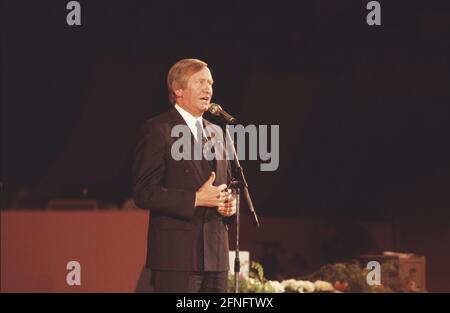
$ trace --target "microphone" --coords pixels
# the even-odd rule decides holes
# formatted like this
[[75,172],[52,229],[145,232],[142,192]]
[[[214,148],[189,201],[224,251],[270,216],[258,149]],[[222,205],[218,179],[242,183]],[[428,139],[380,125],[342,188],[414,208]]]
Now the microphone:
[[227,112],[223,110],[221,106],[215,103],[211,103],[209,109],[208,109],[211,114],[216,116],[220,116],[229,124],[234,124],[236,123],[236,119],[228,113]]

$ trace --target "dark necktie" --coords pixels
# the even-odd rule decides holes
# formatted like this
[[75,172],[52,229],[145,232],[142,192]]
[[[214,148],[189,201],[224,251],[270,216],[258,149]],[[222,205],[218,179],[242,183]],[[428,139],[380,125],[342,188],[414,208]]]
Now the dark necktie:
[[[195,125],[197,130],[197,139],[198,141],[201,137],[202,143],[202,151],[205,152],[204,147],[205,149],[205,145],[208,143],[208,139],[204,136],[203,131],[203,127],[200,122],[201,121],[197,120]],[[202,153],[202,155],[208,162],[210,166],[213,171],[216,171],[216,163],[215,158],[211,160],[209,160],[205,157],[205,153]],[[214,147],[211,147],[210,149],[213,154],[214,152]]]

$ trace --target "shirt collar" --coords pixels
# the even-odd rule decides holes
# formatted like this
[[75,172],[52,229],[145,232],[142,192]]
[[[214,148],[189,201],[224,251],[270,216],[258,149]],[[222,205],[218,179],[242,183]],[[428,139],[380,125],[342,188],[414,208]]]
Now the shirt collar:
[[197,137],[196,123],[198,120],[203,127],[203,120],[202,116],[198,117],[194,117],[191,113],[187,112],[187,111],[177,104],[175,104],[175,108],[180,114],[183,118],[193,134],[195,138]]

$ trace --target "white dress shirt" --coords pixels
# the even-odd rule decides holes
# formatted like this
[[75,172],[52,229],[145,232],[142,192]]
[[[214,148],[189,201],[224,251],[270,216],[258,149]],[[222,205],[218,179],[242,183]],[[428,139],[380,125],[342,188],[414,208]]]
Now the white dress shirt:
[[199,121],[202,126],[203,133],[204,137],[205,135],[203,127],[203,120],[202,116],[198,117],[195,117],[177,104],[175,104],[175,108],[181,115],[190,129],[196,141],[198,141],[197,134],[197,129],[196,122]]

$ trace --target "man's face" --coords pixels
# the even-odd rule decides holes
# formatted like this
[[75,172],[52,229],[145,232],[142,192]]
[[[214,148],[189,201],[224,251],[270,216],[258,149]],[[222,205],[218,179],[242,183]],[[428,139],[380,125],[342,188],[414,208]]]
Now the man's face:
[[177,98],[177,103],[184,109],[190,113],[195,116],[200,116],[208,110],[212,96],[213,91],[212,88],[213,81],[212,76],[209,69],[206,67],[201,70],[191,75],[187,82],[186,87],[175,91]]

